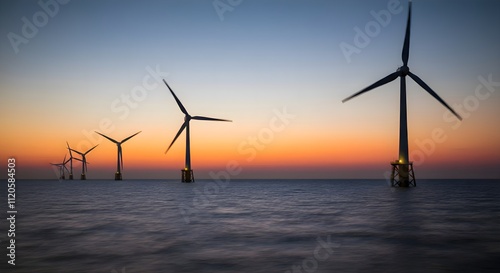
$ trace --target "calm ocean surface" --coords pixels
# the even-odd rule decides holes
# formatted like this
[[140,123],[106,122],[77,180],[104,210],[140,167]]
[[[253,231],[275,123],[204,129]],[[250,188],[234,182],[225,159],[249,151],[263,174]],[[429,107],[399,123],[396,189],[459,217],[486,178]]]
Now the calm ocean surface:
[[[17,181],[16,252],[16,267],[7,264],[7,221],[2,219],[0,235],[2,254],[1,272],[96,272],[119,273],[146,272],[409,272],[500,272],[500,180],[419,180],[417,188],[397,189],[389,187],[384,180],[235,180],[223,185],[207,180],[200,180],[193,184],[183,184],[175,180],[134,180],[117,182],[108,180],[68,181]],[[7,183],[2,183],[2,215],[6,218]]]

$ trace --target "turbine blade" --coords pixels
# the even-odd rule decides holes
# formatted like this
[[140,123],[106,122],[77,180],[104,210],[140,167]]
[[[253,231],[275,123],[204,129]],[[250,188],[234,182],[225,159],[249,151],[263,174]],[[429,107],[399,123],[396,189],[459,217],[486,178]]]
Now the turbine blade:
[[400,74],[399,70],[389,75],[371,85],[354,94],[347,98],[341,101],[344,103],[349,100],[366,92],[383,85],[392,81],[396,79]]
[[140,131],[122,140],[120,143],[123,143],[136,135],[142,132],[143,131]]
[[122,150],[122,146],[120,145],[118,145],[118,159],[120,162],[120,166],[123,170],[123,159]]
[[72,158],[75,160],[82,162],[82,160],[78,158]]
[[435,92],[424,82],[416,75],[410,72],[409,71],[409,76],[416,82],[432,96],[437,100],[444,106],[449,110],[460,120],[462,120],[462,117],[455,112],[444,100],[439,97],[439,95]]
[[123,157],[121,147],[120,148],[120,158],[121,168],[123,171]]
[[82,155],[84,154],[80,152],[73,149],[69,149],[72,151],[77,153],[81,155]]
[[72,157],[72,151],[67,141],[66,140],[68,151],[69,149],[70,157]]
[[119,142],[107,136],[96,131],[94,132],[96,133],[115,143],[117,144]]
[[215,121],[219,121],[232,122],[232,120],[230,120],[214,118],[199,116],[193,116],[192,119],[199,120]]
[[165,152],[165,154],[166,154],[174,143],[185,128],[187,126],[188,120],[187,122],[186,120],[180,128],[178,132],[169,146]]
[[189,115],[187,111],[182,104],[173,91],[168,84],[164,78],[163,80],[164,82],[167,86],[172,94],[178,105],[180,109],[185,115]]
[[99,145],[96,145],[90,149],[86,152],[84,154],[86,155],[87,154],[98,146]]
[[407,23],[404,42],[402,53],[402,61],[406,67],[409,59],[410,35],[411,29],[411,9],[412,3],[413,2],[409,1],[409,6]]

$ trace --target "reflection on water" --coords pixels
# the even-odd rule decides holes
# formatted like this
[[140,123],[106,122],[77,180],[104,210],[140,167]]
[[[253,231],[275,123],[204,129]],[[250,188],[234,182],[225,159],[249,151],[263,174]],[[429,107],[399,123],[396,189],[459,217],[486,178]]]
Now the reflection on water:
[[[17,187],[18,216],[16,272],[285,272],[295,268],[296,272],[423,272],[497,272],[500,268],[497,259],[500,255],[500,181],[472,181],[420,180],[417,189],[391,189],[383,180],[245,180],[233,181],[215,194],[204,194],[204,186],[210,182],[201,180],[194,184],[183,184],[176,181],[104,181],[19,181]],[[328,238],[332,248],[314,251]],[[0,236],[3,249],[7,236],[3,231]],[[1,230],[7,230],[6,220],[1,222]],[[4,259],[2,271],[7,267]]]

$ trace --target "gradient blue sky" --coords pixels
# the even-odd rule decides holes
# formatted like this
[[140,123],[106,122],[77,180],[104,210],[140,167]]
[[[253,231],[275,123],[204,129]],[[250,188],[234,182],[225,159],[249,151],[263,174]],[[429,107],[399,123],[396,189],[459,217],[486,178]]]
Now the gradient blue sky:
[[[224,21],[217,14],[212,1],[190,0],[166,1],[73,1],[59,7],[59,12],[15,53],[7,37],[10,32],[21,34],[23,16],[31,19],[41,8],[36,1],[1,1],[0,6],[0,71],[2,146],[2,160],[14,155],[26,164],[24,177],[54,177],[53,171],[47,163],[57,161],[65,155],[64,142],[79,143],[86,137],[81,130],[92,132],[103,118],[108,118],[116,128],[110,135],[120,139],[140,130],[144,132],[130,143],[130,160],[124,150],[125,164],[129,161],[132,177],[143,177],[145,160],[155,160],[148,172],[155,177],[176,177],[183,164],[183,137],[176,145],[172,155],[162,155],[182,122],[182,116],[166,88],[159,84],[123,119],[109,105],[139,84],[147,73],[145,68],[158,66],[168,75],[167,80],[191,113],[235,120],[232,124],[193,124],[193,153],[202,149],[201,156],[193,155],[193,165],[198,165],[203,178],[211,170],[223,169],[226,161],[236,158],[248,172],[241,177],[382,177],[382,172],[389,169],[388,161],[397,157],[398,95],[399,85],[395,82],[342,105],[342,99],[394,71],[400,66],[408,3],[401,0],[403,12],[392,15],[390,23],[348,62],[339,46],[343,42],[353,44],[356,27],[364,28],[373,18],[370,12],[387,9],[388,0],[367,1],[245,0],[223,15]],[[411,71],[418,75],[451,105],[463,103],[467,97],[473,95],[480,75],[500,82],[500,2],[493,0],[439,0],[414,0],[413,5],[412,33],[409,64]],[[457,130],[441,117],[446,110],[417,85],[408,80],[410,139],[410,155],[415,148],[414,139],[429,137],[434,128],[444,128],[448,138],[430,157],[448,161],[445,167],[439,167],[430,159],[415,170],[424,177],[500,177],[500,106],[500,96],[498,90],[480,104]],[[284,131],[276,134],[272,142],[250,163],[237,151],[238,145],[267,126],[275,110],[285,107],[297,117]],[[94,177],[104,177],[113,170],[114,146],[103,142],[94,155]],[[375,150],[381,139],[387,139],[392,150],[383,152]],[[206,162],[210,152],[226,156],[213,163]],[[481,164],[470,164],[470,160],[485,158]]]

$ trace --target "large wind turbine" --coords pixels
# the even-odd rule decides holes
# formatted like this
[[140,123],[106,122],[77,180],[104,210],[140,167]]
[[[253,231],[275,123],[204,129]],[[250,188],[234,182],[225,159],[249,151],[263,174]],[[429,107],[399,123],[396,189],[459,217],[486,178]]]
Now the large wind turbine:
[[115,180],[122,180],[121,168],[122,170],[123,168],[123,161],[121,144],[125,142],[136,135],[140,133],[141,131],[138,132],[126,138],[119,142],[107,136],[96,131],[94,131],[98,134],[106,138],[117,145],[117,152],[118,150],[117,157],[117,170],[115,174]]
[[65,174],[64,170],[68,171],[69,172],[66,166],[66,164],[71,160],[66,160],[66,155],[65,155],[63,160],[62,163],[50,163],[51,165],[56,166],[59,168],[59,175],[61,176],[58,178],[64,180],[65,178]]
[[388,83],[400,77],[400,121],[399,144],[399,157],[397,161],[390,163],[393,167],[392,171],[391,180],[392,187],[393,186],[407,187],[411,185],[415,186],[416,185],[413,174],[412,162],[409,161],[408,144],[407,113],[406,90],[406,76],[409,76],[433,97],[449,110],[461,121],[461,117],[422,80],[416,75],[410,72],[408,65],[410,40],[411,16],[411,8],[412,2],[410,0],[407,23],[402,55],[403,66],[399,67],[396,72],[392,73],[371,85],[343,100],[342,102],[345,102],[368,91]]
[[86,174],[87,166],[86,155],[91,151],[99,145],[95,145],[95,146],[91,148],[84,153],[77,151],[73,149],[71,149],[72,151],[77,153],[81,155],[82,159],[80,160],[78,160],[82,162],[82,169],[81,180],[86,180]]
[[69,160],[70,164],[69,176],[69,180],[73,180],[73,168],[72,164],[73,160],[74,159],[72,155],[72,151],[67,141],[66,140],[67,146],[67,148],[69,152],[70,156]]
[[185,115],[184,122],[180,128],[178,132],[169,146],[165,152],[166,154],[185,128],[186,130],[186,145],[185,166],[182,172],[182,181],[187,183],[194,182],[194,177],[193,172],[191,168],[190,149],[190,128],[189,124],[190,120],[220,121],[231,122],[231,120],[220,119],[201,116],[191,116],[187,111],[165,80],[163,80],[172,94],[180,109]]

